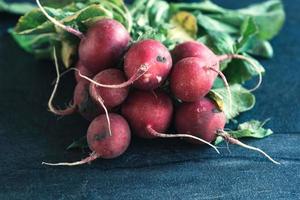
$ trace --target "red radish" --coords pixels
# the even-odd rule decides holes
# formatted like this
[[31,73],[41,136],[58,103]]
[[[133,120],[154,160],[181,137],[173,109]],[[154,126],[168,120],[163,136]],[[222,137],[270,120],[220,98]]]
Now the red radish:
[[[129,89],[128,87],[116,88],[117,89],[109,88],[104,88],[91,83],[89,89],[91,97],[97,102],[99,97],[102,98],[103,102],[106,107],[111,108],[115,107],[121,104],[126,98],[128,94]],[[118,84],[125,82],[126,80],[125,74],[120,70],[111,68],[112,69],[108,69],[104,70],[96,75],[93,79],[95,81],[102,84],[107,84],[111,85]]]
[[91,121],[92,120],[97,116],[105,112],[101,104],[100,105],[94,102],[91,97],[89,93],[89,83],[79,82],[75,88],[74,92],[73,107],[75,106],[76,110],[86,119]]
[[[96,74],[91,72],[87,69],[86,70],[86,66],[85,68],[84,65],[79,61],[76,65],[76,69],[81,72],[81,74],[90,78],[94,78],[92,77]],[[85,79],[79,76],[78,72],[76,70],[75,72],[75,78],[77,82],[77,83],[81,81],[84,81],[89,83],[90,82]]]
[[85,36],[81,41],[79,47],[79,57],[81,62],[92,72],[96,73],[108,68],[115,66],[119,63],[123,53],[124,53],[128,46],[130,40],[130,36],[128,32],[122,24],[115,20],[111,19],[101,19],[91,26],[88,30]]
[[229,105],[229,113],[231,113],[232,101],[231,92],[225,76],[219,71],[213,67],[207,67],[205,60],[200,58],[194,57],[189,57],[181,60],[175,65],[171,74],[170,83],[170,87],[173,94],[178,98],[183,101],[188,102],[193,102],[198,100],[202,98],[210,91],[212,87],[216,77],[215,75],[218,74],[220,75],[224,83],[228,93]]
[[233,144],[239,145],[245,148],[260,152],[265,156],[271,161],[276,164],[280,164],[274,160],[262,150],[245,144],[234,138],[228,133],[224,131],[226,120],[225,114],[217,108],[213,101],[207,98],[203,98],[195,102],[189,103],[182,103],[177,109],[175,115],[175,124],[177,132],[181,133],[190,134],[203,139],[209,142],[213,142],[217,136],[221,136],[227,141]]
[[158,90],[153,92],[139,91],[135,91],[130,94],[128,98],[122,106],[122,114],[128,121],[134,133],[143,138],[155,138],[159,137],[166,138],[182,137],[189,138],[196,140],[201,141],[213,147],[219,153],[216,147],[205,141],[201,139],[191,135],[185,134],[169,134],[161,133],[166,131],[172,119],[173,107],[171,99],[163,92]]
[[[253,91],[257,89],[258,89],[261,84],[262,80],[262,75],[260,70],[256,64],[250,59],[249,58],[242,55],[235,54],[215,55],[208,47],[203,44],[199,42],[191,41],[187,42],[185,42],[176,46],[172,51],[172,57],[175,63],[185,58],[192,57],[196,57],[202,59],[203,62],[206,63],[205,66],[212,69],[220,75],[221,75],[219,65],[221,61],[232,59],[240,59],[245,61],[252,65],[252,66],[259,76],[259,80],[256,86],[249,91]],[[214,74],[215,78],[218,74]]]
[[173,94],[178,98],[183,101],[188,102],[193,102],[200,99],[208,93],[212,87],[214,82],[216,73],[206,66],[206,61],[200,58],[194,57],[189,57],[181,60],[174,66],[171,74],[170,81],[170,87]]
[[176,109],[175,120],[175,124],[177,132],[191,134],[201,138],[209,142],[215,141],[217,130],[223,130],[225,126],[226,122],[226,117],[224,113],[218,109],[212,101],[207,98],[202,99],[191,103],[183,103]]
[[94,119],[95,117],[101,113],[105,113],[104,112],[103,108],[92,100],[89,94],[89,83],[83,82],[82,81],[78,83],[77,84],[74,90],[73,103],[67,108],[63,110],[61,110],[57,109],[52,106],[52,98],[49,104],[49,110],[54,113],[54,114],[63,116],[73,114],[78,111],[85,119],[90,120]]
[[[207,62],[207,61],[211,63],[208,63],[212,66],[216,63],[218,63],[218,59],[217,57],[208,47],[201,43],[193,41],[187,41],[189,42],[185,42],[178,45],[171,51],[173,62],[175,64],[184,58],[191,57],[196,57],[201,59]],[[216,68],[219,69],[219,67]]]
[[193,102],[198,100],[205,96],[211,89],[213,85],[216,78],[216,74],[219,74],[224,82],[226,88],[227,88],[229,103],[229,112],[231,112],[232,103],[231,96],[231,92],[228,84],[226,78],[222,72],[212,67],[207,66],[207,62],[203,59],[195,57],[189,57],[183,59],[176,63],[172,71],[170,81],[170,87],[173,94],[178,98],[183,101],[188,102]]
[[71,163],[49,163],[43,162],[42,164],[50,165],[55,166],[63,165],[68,166],[73,166],[88,163],[98,158],[110,159],[115,158],[123,154],[129,146],[131,138],[131,132],[128,124],[124,118],[118,114],[110,113],[109,116],[110,119],[111,135],[109,133],[106,117],[105,115],[101,115],[94,119],[91,123],[88,129],[87,134],[87,140],[89,147],[92,152],[90,156],[80,161],[75,162]]
[[[101,113],[107,113],[107,109],[106,108],[103,104],[104,103],[100,102],[100,105],[96,104],[90,97],[89,92],[89,83],[84,81],[80,81],[76,86],[74,90],[73,99],[73,104],[69,107],[63,110],[57,109],[52,105],[52,102],[56,92],[60,79],[60,75],[59,68],[57,60],[56,51],[54,47],[53,57],[54,56],[55,65],[57,77],[53,91],[49,99],[48,103],[48,107],[50,111],[57,115],[62,115],[60,116],[69,115],[74,113],[77,111],[84,117],[89,120],[91,120]],[[98,99],[99,102],[102,99]]]
[[101,19],[93,24],[88,30],[86,34],[84,34],[77,30],[71,27],[65,25],[61,23],[49,15],[42,6],[38,0],[35,0],[38,6],[46,17],[53,23],[57,26],[80,38],[81,40],[79,47],[79,58],[82,63],[89,71],[93,73],[97,73],[107,68],[115,66],[119,63],[122,56],[128,47],[130,39],[130,35],[126,29],[122,24],[115,20],[111,19]]
[[162,44],[158,41],[150,39],[142,40],[131,46],[127,53],[125,54],[124,63],[124,69],[125,73],[128,78],[132,77],[140,67],[142,65],[148,66],[148,71],[144,74],[136,81],[133,84],[133,86],[139,89],[148,90],[152,90],[159,87],[164,81],[168,75],[171,69],[172,65],[172,61],[171,56],[167,48]]
[[110,113],[109,116],[111,123],[112,136],[110,136],[107,130],[107,125],[106,120],[104,115],[101,115],[94,120],[88,128],[87,137],[88,144],[90,149],[98,154],[102,158],[109,159],[117,157],[124,153],[128,147],[130,143],[131,136],[131,132],[129,126],[127,122],[121,115]]
[[145,91],[134,91],[130,93],[127,99],[123,104],[121,110],[122,110],[122,114],[128,121],[132,129],[133,133],[143,138],[152,138],[156,137],[149,133],[146,126],[151,125],[151,127],[157,131],[161,132],[165,132],[169,126],[172,118],[173,108],[172,101],[164,92],[160,91],[149,92]]

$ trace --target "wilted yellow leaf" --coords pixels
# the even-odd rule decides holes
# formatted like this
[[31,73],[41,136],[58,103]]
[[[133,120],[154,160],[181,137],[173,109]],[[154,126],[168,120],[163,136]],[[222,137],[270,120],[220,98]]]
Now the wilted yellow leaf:
[[192,40],[193,40],[196,38],[197,32],[197,21],[196,17],[192,14],[188,12],[184,11],[181,11],[177,13],[172,17],[170,22],[172,26],[169,32],[169,37],[172,39],[177,40],[181,42]]
[[66,68],[70,67],[73,61],[74,54],[75,56],[76,54],[76,45],[73,45],[68,42],[62,42],[61,55],[63,63]]
[[219,110],[224,111],[225,108],[224,101],[223,97],[219,94],[215,92],[209,92],[209,96],[215,103]]

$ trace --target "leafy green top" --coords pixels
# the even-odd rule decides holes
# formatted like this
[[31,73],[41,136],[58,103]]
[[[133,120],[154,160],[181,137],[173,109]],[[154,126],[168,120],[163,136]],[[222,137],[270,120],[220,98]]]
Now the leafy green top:
[[33,4],[29,3],[11,3],[9,4],[4,1],[5,0],[0,0],[0,13],[2,12],[6,12],[14,14],[24,14],[28,12],[29,12],[35,8],[35,6]]

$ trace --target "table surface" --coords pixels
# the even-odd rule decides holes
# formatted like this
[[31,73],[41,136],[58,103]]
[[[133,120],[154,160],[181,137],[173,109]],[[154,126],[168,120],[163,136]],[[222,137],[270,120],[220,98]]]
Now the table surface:
[[[284,1],[287,17],[285,25],[279,36],[272,41],[276,57],[270,60],[263,60],[262,64],[266,66],[267,71],[261,88],[255,92],[258,102],[252,111],[243,114],[237,119],[244,121],[254,118],[261,120],[272,117],[268,125],[276,134],[261,140],[248,139],[243,141],[249,144],[260,147],[282,163],[279,167],[259,155],[236,146],[230,146],[231,154],[224,148],[221,155],[216,154],[211,148],[201,147],[194,147],[179,140],[145,140],[134,138],[127,152],[122,156],[113,160],[98,160],[89,165],[71,168],[67,167],[47,167],[41,165],[41,161],[74,161],[84,157],[89,152],[77,151],[68,151],[64,148],[76,138],[79,138],[85,134],[88,124],[77,115],[59,118],[47,111],[47,102],[52,88],[50,84],[55,77],[53,62],[39,61],[19,48],[9,35],[4,30],[15,23],[17,17],[5,14],[0,15],[0,120],[0,199],[137,199],[300,199],[300,133],[300,82],[299,78],[300,70],[300,44],[299,40],[300,14],[300,1]],[[66,102],[71,97],[74,81],[71,75],[63,79],[60,91],[68,91],[60,94],[55,103]],[[218,0],[222,5],[232,8],[244,6],[255,1]]]

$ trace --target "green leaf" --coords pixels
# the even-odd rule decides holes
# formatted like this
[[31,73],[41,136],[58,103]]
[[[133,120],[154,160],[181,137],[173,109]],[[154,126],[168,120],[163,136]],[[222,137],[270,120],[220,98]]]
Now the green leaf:
[[[104,16],[110,18],[120,17],[120,15],[124,14],[122,8],[119,8],[115,5],[109,1],[104,0],[99,3],[101,1],[91,1],[95,3],[90,5],[88,2],[86,4],[78,3],[73,3],[62,8],[58,8],[44,7],[48,14],[65,24],[70,25],[76,27],[80,27],[82,22],[96,17]],[[18,23],[15,28],[16,32],[26,34],[31,34],[32,30],[40,29],[44,29],[48,28],[43,23],[50,23],[39,9],[36,9],[21,17]],[[126,19],[121,19],[121,23],[124,23],[126,26]],[[54,29],[50,31],[55,31]]]
[[153,6],[149,8],[149,18],[150,24],[151,26],[155,26],[160,24],[165,21],[167,21],[168,17],[169,8],[170,8],[169,4],[165,1],[157,1]]
[[258,28],[253,18],[247,18],[244,22],[241,27],[241,36],[238,40],[238,42],[236,45],[237,53],[244,52],[248,50],[249,48],[249,42],[258,32]]
[[88,146],[86,137],[85,136],[77,140],[70,144],[67,148],[67,150],[79,148],[83,149],[81,148],[87,148]]
[[30,3],[22,2],[24,3],[8,3],[3,0],[0,0],[0,13],[3,12],[7,12],[9,13],[21,15],[26,13],[34,9],[36,6]]
[[232,54],[235,52],[234,48],[235,42],[231,36],[230,38],[230,35],[226,33],[212,31],[208,31],[207,35],[204,36],[198,39],[198,41],[202,42],[208,46],[214,53],[218,55],[225,54]]
[[[55,8],[61,8],[67,5],[72,3],[73,2],[75,1],[73,0],[46,0],[48,1],[43,1],[41,2],[43,6],[45,6]],[[86,0],[82,0],[80,1],[84,1]]]
[[39,9],[35,9],[21,17],[18,21],[17,25],[16,25],[14,30],[18,33],[26,30],[36,29],[37,27],[41,25],[47,21],[47,19]]
[[248,111],[248,110],[252,109],[255,104],[255,96],[245,88],[238,84],[233,84],[235,85],[230,85],[230,89],[232,96],[232,106],[231,113],[229,107],[229,102],[228,93],[226,89],[227,88],[221,87],[223,88],[216,88],[211,90],[209,96],[216,102],[220,109],[224,111],[227,119],[232,119],[239,115],[242,112]]
[[19,45],[21,47],[27,52],[34,54],[38,57],[41,58],[51,58],[52,46],[52,41],[56,40],[56,38],[57,38],[55,33],[49,33],[33,35],[22,35],[18,34],[13,30],[8,30],[15,40]]
[[282,2],[279,0],[270,0],[260,3],[254,4],[246,8],[234,10],[226,9],[221,13],[209,15],[212,19],[218,20],[236,27],[239,27],[248,17],[252,17],[256,23],[259,29],[258,36],[261,39],[268,40],[272,39],[276,35],[277,35],[280,30],[281,29],[285,19],[285,15]]
[[66,22],[69,24],[76,24],[77,26],[81,23],[85,22],[87,20],[92,19],[96,17],[102,17],[113,18],[113,14],[108,10],[103,7],[102,5],[98,4],[94,4],[77,11],[78,12],[73,12],[72,15],[68,16],[61,20],[61,21],[65,23]]
[[223,8],[217,5],[210,1],[200,1],[197,3],[171,3],[171,11],[173,12],[177,12],[181,10],[194,11],[200,11],[205,14],[214,13],[224,13],[226,10]]
[[[253,120],[246,122],[243,123],[238,126],[237,130],[227,132],[233,137],[238,139],[247,137],[250,138],[260,138],[258,139],[264,138],[274,133],[273,132],[271,129],[268,129],[264,128],[264,125],[270,120],[268,119],[262,122],[261,122],[257,120]],[[214,143],[216,145],[222,142],[223,140],[223,138],[219,137],[218,136]]]
[[198,12],[197,19],[199,26],[203,27],[205,30],[217,32],[228,33],[232,34],[234,33],[238,33],[238,29],[232,26],[222,22],[223,21],[216,20],[208,16]]
[[266,40],[262,40],[257,38],[254,38],[249,41],[249,46],[250,46],[246,53],[248,53],[255,56],[259,56],[263,58],[272,58],[273,56],[273,49],[270,43]]
[[229,132],[233,137],[237,138],[248,137],[259,138],[263,138],[272,134],[274,132],[270,129],[266,129],[262,127],[270,120],[268,119],[263,122],[257,121],[258,120],[253,120],[243,123],[238,126],[238,130]]
[[[241,25],[247,18],[252,17],[256,23],[259,29],[258,36],[261,39],[265,40],[269,40],[273,38],[281,29],[285,19],[285,15],[282,2],[279,0],[270,0],[264,2],[251,5],[245,8],[235,10],[223,8],[215,4],[210,1],[206,1],[197,3],[175,3],[171,4],[171,11],[176,12],[181,11],[185,11],[194,12],[195,14],[199,14],[199,16],[205,16],[198,19],[201,21],[199,24],[208,30],[212,30],[214,28],[218,28],[213,31],[224,31],[228,33],[228,27],[232,27],[229,30],[239,29]],[[220,30],[220,26],[221,27],[225,28]],[[214,25],[216,24],[222,24],[220,25]]]
[[[233,59],[228,65],[226,69],[223,72],[227,78],[228,82],[232,84],[237,83],[242,84],[249,80],[254,76],[257,76],[258,74],[257,72],[252,65],[247,62],[243,60],[235,59]],[[251,59],[256,65],[261,73],[263,74],[265,71],[264,67],[256,60],[248,55],[244,53],[243,55]]]
[[[169,33],[173,31],[171,29],[175,27],[170,23],[169,12],[169,5],[166,1],[158,0],[136,0],[130,6],[130,12],[132,16],[133,20],[133,28],[131,32],[131,35],[134,42],[139,41],[143,39],[154,39],[159,41],[163,43],[167,48],[171,50],[175,45],[177,41],[178,36],[173,39],[169,36],[173,35]],[[183,35],[176,32],[174,33],[181,36]],[[170,15],[171,18],[174,15]]]
[[257,25],[259,29],[259,33],[258,31],[259,38],[268,40],[273,38],[276,34],[277,35],[280,30],[281,29],[285,19],[285,15],[282,2],[279,0],[271,0],[263,3],[257,4],[250,6],[247,8],[238,10],[238,12],[244,15],[245,16],[252,16],[257,24]]

